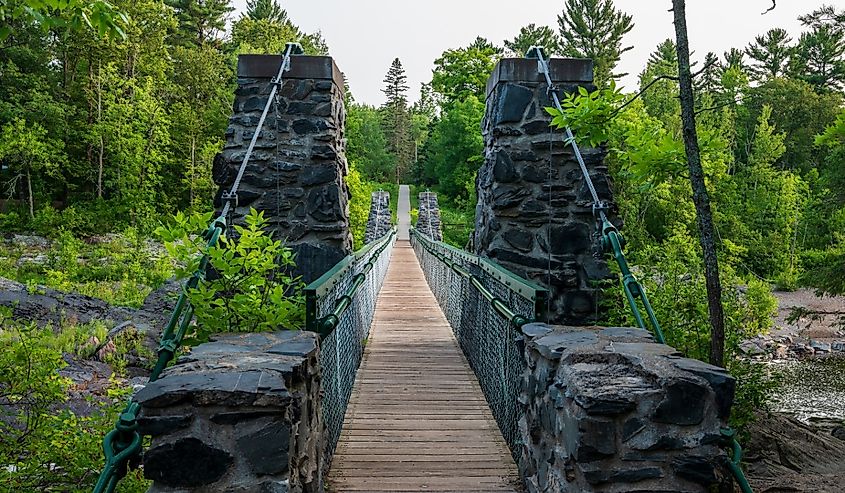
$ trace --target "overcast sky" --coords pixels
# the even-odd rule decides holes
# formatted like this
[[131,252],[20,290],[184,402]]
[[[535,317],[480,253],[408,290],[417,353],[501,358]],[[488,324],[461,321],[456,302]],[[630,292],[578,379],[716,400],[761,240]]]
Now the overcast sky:
[[[357,101],[377,105],[383,102],[382,81],[392,60],[398,56],[406,69],[410,88],[409,100],[414,101],[418,98],[420,83],[430,81],[433,62],[444,50],[466,46],[480,35],[501,46],[504,39],[512,39],[522,26],[532,23],[557,27],[556,17],[562,9],[564,0],[424,0],[411,2],[400,0],[281,0],[292,20],[306,32],[321,31],[337,64],[345,74]],[[795,39],[802,30],[797,17],[825,3],[845,9],[845,0],[779,0],[775,11],[761,15],[771,4],[771,0],[687,0],[687,13],[690,43],[695,59],[701,59],[709,50],[720,54],[732,47],[744,47],[756,36],[774,27],[784,27]],[[636,87],[636,77],[658,43],[669,37],[674,38],[670,0],[615,0],[616,7],[632,15],[635,26],[625,39],[626,46],[634,46],[623,57],[617,71],[630,73],[621,82],[630,91]],[[234,0],[234,4],[241,12],[247,0]]]

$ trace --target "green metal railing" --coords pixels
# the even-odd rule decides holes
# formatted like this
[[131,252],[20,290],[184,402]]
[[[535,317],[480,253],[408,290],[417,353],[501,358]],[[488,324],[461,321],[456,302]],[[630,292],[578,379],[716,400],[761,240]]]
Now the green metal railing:
[[376,299],[386,276],[391,249],[397,239],[395,226],[390,232],[343,259],[325,274],[305,288],[306,306],[306,329],[320,334],[320,360],[322,376],[322,415],[327,433],[324,470],[328,468],[341,432],[344,417],[375,311]]
[[521,339],[518,329],[530,322],[542,319],[548,294],[547,290],[508,271],[490,260],[471,254],[430,238],[421,232],[411,229],[412,244],[429,286],[451,326],[458,342],[477,377],[491,410],[516,462],[521,463],[521,436],[518,425],[523,412],[518,401],[526,365],[522,352]]

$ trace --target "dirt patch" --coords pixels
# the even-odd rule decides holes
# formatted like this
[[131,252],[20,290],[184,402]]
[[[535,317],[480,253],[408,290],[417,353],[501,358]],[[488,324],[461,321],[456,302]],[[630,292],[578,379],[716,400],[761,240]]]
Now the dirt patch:
[[[845,335],[845,328],[842,324],[842,318],[845,314],[845,296],[817,296],[813,290],[803,288],[795,291],[776,291],[772,293],[778,299],[778,312],[774,320],[775,326],[769,334],[774,337],[783,336],[791,336],[795,338],[820,340],[830,342]],[[787,321],[795,308],[802,309],[808,312],[820,314],[816,316],[808,314],[793,322]]]

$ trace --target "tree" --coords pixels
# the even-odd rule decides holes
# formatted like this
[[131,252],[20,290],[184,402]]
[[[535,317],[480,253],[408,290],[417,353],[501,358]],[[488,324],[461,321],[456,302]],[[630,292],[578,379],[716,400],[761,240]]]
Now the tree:
[[247,5],[245,13],[241,16],[247,17],[253,20],[265,20],[280,24],[285,24],[288,20],[287,12],[279,4],[276,0],[247,0]]
[[699,92],[709,94],[716,94],[722,90],[721,77],[722,68],[720,65],[718,57],[714,52],[708,52],[705,56],[702,69],[695,80],[695,89]]
[[594,63],[594,80],[599,87],[605,86],[613,79],[621,77],[627,74],[615,74],[614,70],[623,53],[631,49],[631,46],[623,47],[623,38],[634,26],[631,16],[616,9],[612,0],[566,0],[564,10],[558,17],[559,30],[562,41],[562,51],[564,55],[592,59]]
[[369,106],[352,103],[347,106],[346,130],[347,134],[347,158],[355,167],[364,179],[374,181],[388,181],[395,177],[395,158],[388,150],[388,142],[383,128],[382,117],[378,109]]
[[724,53],[725,65],[725,69],[735,68],[745,72],[748,70],[747,65],[745,62],[745,53],[741,50],[736,48],[732,48]]
[[765,80],[778,77],[786,73],[793,48],[789,45],[792,40],[783,28],[775,28],[770,30],[764,35],[757,36],[754,42],[750,43],[744,52],[757,63],[751,63],[750,70],[752,77],[758,80]]
[[395,174],[397,183],[410,169],[413,158],[413,142],[411,132],[411,119],[407,101],[407,77],[399,59],[395,57],[384,79],[385,86],[382,90],[386,97],[386,101],[382,108],[384,116],[383,122],[388,142],[388,149],[395,157]]
[[166,0],[166,3],[174,9],[179,25],[177,32],[177,38],[180,42],[200,45],[217,40],[217,34],[226,30],[226,15],[235,9],[230,5],[230,0]]
[[719,366],[724,366],[725,323],[722,302],[722,291],[715,242],[715,233],[709,195],[704,177],[695,119],[695,100],[693,89],[685,11],[685,0],[673,0],[673,9],[679,72],[680,102],[681,107],[682,129],[696,214],[705,269],[705,280],[707,292],[709,316],[711,328],[710,353],[710,363]]
[[55,174],[62,159],[62,142],[47,137],[47,132],[40,124],[27,122],[21,118],[17,118],[9,125],[5,125],[0,134],[0,162],[7,162],[13,171],[13,176],[6,184],[10,196],[18,187],[19,181],[24,180],[25,188],[24,194],[27,200],[30,217],[35,217],[35,202],[33,186],[34,176]]
[[815,27],[811,31],[802,34],[797,45],[793,59],[792,71],[797,77],[807,81],[821,91],[840,90],[845,82],[845,31],[833,25],[826,24]]
[[465,99],[457,102],[445,109],[440,119],[434,126],[429,141],[426,166],[430,170],[429,174],[437,178],[440,190],[445,196],[467,200],[470,190],[474,190],[476,172],[483,161],[483,140],[479,130],[479,123],[483,117],[485,106],[474,96],[469,96]]
[[677,121],[678,107],[678,89],[674,81],[678,74],[678,62],[675,42],[670,39],[666,39],[658,45],[655,51],[650,54],[646,67],[639,77],[640,90],[643,91],[642,98],[647,110],[650,115],[659,119],[667,119],[671,121]]
[[445,108],[456,102],[464,100],[470,96],[474,96],[479,101],[485,100],[486,83],[501,54],[501,50],[497,48],[484,39],[479,37],[470,45],[464,48],[446,50],[435,62],[435,67],[432,74],[431,89],[439,96],[441,105]]
[[281,23],[264,19],[257,20],[244,16],[234,23],[232,27],[231,43],[235,46],[235,51],[239,54],[256,53],[260,54],[273,53],[283,53],[288,42],[295,42],[300,43],[305,54],[312,55],[328,55],[328,48],[320,33],[308,34],[301,31],[296,25],[289,21]]
[[513,39],[509,41],[505,40],[504,45],[509,51],[511,56],[518,57],[524,57],[528,50],[533,46],[540,46],[544,48],[547,56],[554,56],[559,54],[561,50],[561,40],[551,27],[545,26],[537,26],[533,23],[521,28],[519,34]]

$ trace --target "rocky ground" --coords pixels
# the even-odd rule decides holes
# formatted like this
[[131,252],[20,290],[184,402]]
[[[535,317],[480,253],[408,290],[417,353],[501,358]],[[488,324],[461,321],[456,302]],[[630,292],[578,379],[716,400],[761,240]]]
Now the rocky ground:
[[767,416],[763,416],[752,426],[744,457],[746,472],[755,493],[815,492],[823,493],[840,493],[845,491],[845,428],[841,425],[814,426],[803,423],[784,414],[774,413]]
[[741,343],[740,348],[746,355],[755,359],[774,360],[834,354],[845,355],[845,296],[829,296],[819,297],[810,289],[800,289],[792,292],[777,291],[773,293],[778,300],[778,310],[774,326],[769,334],[759,336]]

